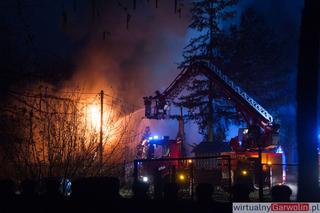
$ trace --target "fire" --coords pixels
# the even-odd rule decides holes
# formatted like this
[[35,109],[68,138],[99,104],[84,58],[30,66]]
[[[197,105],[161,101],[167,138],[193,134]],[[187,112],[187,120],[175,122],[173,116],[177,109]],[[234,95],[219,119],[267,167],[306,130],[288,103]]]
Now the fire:
[[[105,148],[106,149],[115,144],[120,140],[124,134],[127,134],[127,126],[130,120],[129,116],[119,110],[121,110],[119,106],[109,100],[106,97],[103,106],[103,111],[102,138],[103,144],[106,145]],[[89,104],[82,106],[82,123],[84,127],[84,132],[81,134],[85,134],[88,138],[92,137],[96,137],[96,141],[100,141],[101,119],[101,103],[97,98],[93,99],[88,98],[85,102]]]
[[90,105],[88,111],[88,117],[90,125],[96,130],[99,130],[100,128],[100,121],[101,123],[100,118],[101,117],[100,108],[99,109],[98,105],[92,104],[94,105]]

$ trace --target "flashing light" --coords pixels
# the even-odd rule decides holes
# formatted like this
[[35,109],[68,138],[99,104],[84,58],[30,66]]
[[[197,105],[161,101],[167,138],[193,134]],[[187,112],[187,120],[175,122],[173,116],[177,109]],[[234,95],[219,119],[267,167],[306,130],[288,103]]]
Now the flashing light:
[[182,181],[186,180],[185,179],[185,175],[181,174],[179,176],[179,180]]
[[192,160],[190,159],[189,158],[188,163],[192,163]]
[[242,170],[241,173],[244,177],[245,176],[249,173],[245,170]]
[[149,180],[150,179],[146,176],[143,176],[142,179],[143,182],[147,183]]
[[153,136],[151,136],[147,139],[150,141],[151,140],[160,140],[160,137],[157,135]]
[[267,162],[268,165],[272,165],[272,162],[270,161]]
[[276,153],[281,154],[283,154],[284,153],[282,147],[280,146],[276,149]]
[[243,134],[248,134],[249,130],[248,129],[244,129],[243,132]]

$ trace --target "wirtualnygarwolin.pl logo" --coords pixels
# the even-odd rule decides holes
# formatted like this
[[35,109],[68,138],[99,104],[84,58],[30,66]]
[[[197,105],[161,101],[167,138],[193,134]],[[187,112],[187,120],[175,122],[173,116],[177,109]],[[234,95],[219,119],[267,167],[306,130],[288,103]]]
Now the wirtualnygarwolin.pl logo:
[[272,203],[233,203],[233,213],[252,213],[250,212],[259,213],[267,213],[271,212],[278,213],[291,213],[295,212],[300,213],[298,212],[310,213],[308,212],[316,213],[320,213],[320,203],[293,202],[287,203],[276,202]]

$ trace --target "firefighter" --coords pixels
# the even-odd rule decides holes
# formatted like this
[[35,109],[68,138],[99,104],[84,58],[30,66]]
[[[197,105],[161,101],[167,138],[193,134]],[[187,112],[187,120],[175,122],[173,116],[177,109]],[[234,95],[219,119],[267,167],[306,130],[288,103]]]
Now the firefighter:
[[260,138],[262,134],[261,131],[260,127],[256,125],[253,125],[249,127],[248,132],[248,137],[243,140],[243,147],[246,151],[247,150],[257,147],[258,145],[262,145],[260,143]]
[[232,150],[233,151],[237,152],[241,150],[241,148],[238,136],[231,138],[230,142],[230,146]]
[[152,96],[148,96],[150,97],[144,97],[143,100],[144,98],[145,110],[145,116],[148,117],[146,118],[151,117],[152,112],[151,108],[152,100]]
[[148,157],[148,149],[149,143],[148,138],[149,138],[151,134],[150,128],[148,125],[145,129],[144,133],[141,139],[141,142],[137,145],[136,149],[137,149],[136,159],[143,159]]

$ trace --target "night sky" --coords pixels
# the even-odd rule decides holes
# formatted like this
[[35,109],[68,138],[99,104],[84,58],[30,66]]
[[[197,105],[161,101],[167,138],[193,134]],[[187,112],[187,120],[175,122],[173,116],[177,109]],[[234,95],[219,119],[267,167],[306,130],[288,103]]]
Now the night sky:
[[[147,95],[151,91],[158,89],[164,89],[177,73],[176,64],[182,60],[182,50],[194,33],[186,30],[190,20],[189,7],[191,2],[183,0],[182,17],[174,13],[174,1],[167,0],[159,1],[158,9],[155,8],[155,1],[151,0],[149,2],[145,0],[137,1],[137,9],[133,10],[132,1],[96,1],[96,8],[88,0],[72,1],[38,1],[34,0],[22,1],[20,7],[15,1],[3,0],[1,4],[1,24],[3,29],[1,47],[14,46],[12,54],[16,51],[34,58],[39,61],[47,60],[50,68],[49,63],[67,65],[69,68],[54,70],[55,74],[66,73],[73,83],[81,84],[82,76],[86,76],[86,86],[91,90],[99,90],[102,83],[125,90],[132,91],[137,94]],[[245,0],[239,2],[238,9],[239,15],[245,7],[252,6],[257,8],[276,29],[285,33],[293,32],[297,34],[300,18],[299,14],[303,1],[278,0],[262,1]],[[126,29],[127,12],[131,15],[128,29]],[[25,42],[25,37],[32,36],[32,42]],[[97,78],[103,81],[97,83]],[[137,88],[136,82],[141,82]],[[63,77],[60,82],[65,82]],[[295,61],[292,62],[294,68]],[[124,10],[123,6],[128,10]]]

